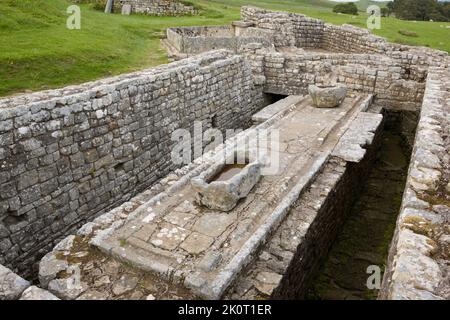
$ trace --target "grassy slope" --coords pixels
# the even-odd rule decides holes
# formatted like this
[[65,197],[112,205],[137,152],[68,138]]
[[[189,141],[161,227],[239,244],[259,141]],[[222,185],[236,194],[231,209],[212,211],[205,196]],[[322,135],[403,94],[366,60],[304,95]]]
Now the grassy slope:
[[[345,15],[337,15],[331,12],[331,8],[334,4],[324,0],[286,0],[282,2],[277,0],[199,0],[193,1],[204,9],[203,15],[192,17],[159,17],[106,15],[83,4],[81,16],[82,20],[81,30],[68,30],[65,25],[67,16],[65,11],[69,3],[65,0],[0,0],[0,80],[0,95],[6,95],[27,90],[38,90],[87,81],[106,76],[157,65],[166,62],[165,54],[159,47],[159,38],[166,27],[186,25],[226,24],[233,20],[239,19],[239,9],[241,5],[252,4],[267,8],[299,12],[337,24],[350,23],[360,26],[365,26],[365,16],[361,15],[355,18]],[[389,18],[383,20],[383,28],[374,32],[393,41],[398,40],[414,44],[427,45],[450,52],[450,29],[440,28],[443,23],[407,22]],[[409,38],[397,33],[400,28],[418,32],[419,38]]]

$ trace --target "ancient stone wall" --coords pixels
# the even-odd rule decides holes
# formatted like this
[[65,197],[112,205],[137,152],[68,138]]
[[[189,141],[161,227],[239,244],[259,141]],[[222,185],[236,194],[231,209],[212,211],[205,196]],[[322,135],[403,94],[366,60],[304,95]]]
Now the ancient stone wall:
[[255,27],[272,31],[274,35],[274,45],[278,47],[288,47],[292,46],[309,48],[308,47],[316,48],[320,46],[322,42],[324,23],[320,20],[304,16],[305,15],[282,12],[275,12],[249,6],[246,6],[241,8],[241,17],[243,21],[254,23]]
[[241,51],[251,63],[254,75],[263,83],[265,92],[289,95],[296,95],[307,94],[308,85],[312,84],[321,85],[330,85],[336,82],[345,83],[352,91],[376,94],[376,103],[388,108],[417,111],[420,107],[424,88],[425,69],[417,69],[412,77],[409,67],[399,63],[395,60],[385,56],[366,54],[327,53],[317,52],[311,52],[299,50],[277,51],[265,49],[259,44],[251,44]]
[[450,281],[448,270],[450,234],[448,227],[450,219],[450,169],[448,165],[450,161],[450,93],[448,87],[450,79],[450,73],[449,69],[432,68],[429,72],[411,161],[401,211],[398,218],[395,235],[392,242],[382,290],[380,295],[380,299],[450,299]]
[[174,16],[191,14],[192,15],[197,14],[197,10],[192,6],[186,5],[181,2],[174,0],[120,0],[114,5],[120,8],[124,5],[130,5],[132,12],[138,13],[142,13],[150,15],[165,16]]
[[408,63],[414,65],[430,65],[441,64],[446,53],[424,47],[420,48],[390,43],[384,38],[374,35],[365,29],[345,24],[341,26],[325,23],[321,20],[308,17],[301,14],[271,11],[249,6],[245,6],[241,8],[241,19],[245,22],[253,23],[257,28],[266,29],[274,33],[275,36],[274,47],[288,47],[293,46],[303,48],[311,48],[327,50],[333,52],[356,53],[379,54],[384,54],[390,57],[399,59],[399,62]]
[[243,128],[250,123],[251,115],[263,105],[261,88],[255,88],[250,66],[241,56],[236,56],[224,51],[217,51],[152,69],[73,87],[4,99],[0,101],[0,263],[18,269],[21,274],[28,274],[30,265],[52,248],[57,241],[78,227],[106,210],[117,206],[176,168],[171,159],[172,146],[171,133],[178,128],[186,128],[192,132],[194,121],[202,121],[203,130],[213,127],[224,129]]
[[178,51],[189,55],[222,48],[238,52],[241,47],[248,43],[260,43],[266,46],[270,46],[272,37],[272,34],[263,29],[251,28],[247,28],[241,36],[235,38],[233,28],[230,26],[203,26],[200,27],[169,28],[167,31],[167,37],[170,42]]

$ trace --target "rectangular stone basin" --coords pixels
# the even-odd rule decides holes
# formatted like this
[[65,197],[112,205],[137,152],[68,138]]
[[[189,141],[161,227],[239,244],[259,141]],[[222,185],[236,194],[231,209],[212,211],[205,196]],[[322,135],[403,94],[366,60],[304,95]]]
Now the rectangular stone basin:
[[258,181],[261,175],[261,167],[262,165],[260,161],[249,162],[248,157],[243,164],[236,163],[228,164],[226,162],[218,163],[191,180],[191,184],[196,193],[196,200],[198,204],[214,210],[226,211],[231,211],[236,205],[239,200],[246,197]]

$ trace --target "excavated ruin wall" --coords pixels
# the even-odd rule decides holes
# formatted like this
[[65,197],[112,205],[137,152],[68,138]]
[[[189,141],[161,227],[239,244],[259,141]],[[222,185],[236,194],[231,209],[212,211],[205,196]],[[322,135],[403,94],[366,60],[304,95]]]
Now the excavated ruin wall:
[[439,64],[446,53],[424,47],[420,48],[391,43],[384,38],[374,35],[365,29],[346,24],[340,26],[326,23],[318,19],[311,18],[301,14],[272,11],[250,6],[243,6],[241,9],[241,19],[245,22],[253,23],[255,27],[273,32],[275,36],[274,47],[286,47],[293,46],[301,48],[311,48],[327,50],[331,52],[383,54],[395,59],[400,59],[396,62],[408,63],[414,65],[420,65]]
[[310,48],[317,48],[321,46],[323,39],[324,22],[320,20],[304,16],[305,15],[283,12],[278,12],[270,11],[250,6],[245,6],[241,8],[241,19],[246,22],[252,22],[257,28],[266,29],[272,31],[274,35],[274,45],[277,47],[288,47],[292,46]]
[[29,275],[31,265],[52,248],[60,239],[86,222],[127,200],[176,168],[171,159],[172,146],[171,133],[180,127],[192,130],[194,121],[203,121],[203,131],[214,126],[222,130],[246,127],[250,122],[251,115],[263,106],[262,89],[254,86],[251,68],[244,58],[225,51],[217,51],[152,69],[73,87],[4,99],[0,101],[0,264],[11,267],[23,275]]
[[[242,21],[252,23],[258,28],[274,32],[274,45],[277,50],[270,50],[256,43],[245,46],[241,50],[252,62],[254,73],[259,76],[265,91],[286,94],[305,94],[309,84],[328,85],[334,80],[344,83],[352,90],[376,94],[376,103],[386,108],[403,110],[416,111],[420,110],[428,67],[433,66],[444,66],[448,64],[448,54],[436,50],[406,46],[389,43],[383,38],[373,35],[367,30],[348,25],[339,26],[323,23],[322,21],[291,13],[269,11],[253,7],[243,7],[241,11]],[[281,48],[291,46],[308,49],[321,49],[316,51],[295,52],[295,48],[289,52]],[[319,50],[327,50],[331,53],[325,53]]]
[[[355,200],[355,196],[362,187],[375,159],[380,142],[382,126],[375,133],[375,138],[372,145],[367,146],[367,151],[363,160],[358,163],[344,162],[335,160],[334,165],[336,166],[328,179],[335,182],[331,192],[325,197],[319,200],[321,205],[316,214],[315,218],[303,240],[297,248],[279,284],[272,294],[272,298],[283,299],[303,298],[310,283],[327,254],[337,235],[346,220],[348,214]],[[293,215],[300,215],[304,208],[301,202],[300,202],[291,210]]]
[[[181,53],[201,52],[213,48],[227,48],[244,55],[251,61],[255,75],[260,76],[257,81],[265,84],[265,91],[270,93],[293,94],[306,94],[308,84],[327,84],[325,80],[330,80],[330,76],[339,76],[339,82],[344,82],[353,90],[376,94],[377,103],[385,107],[418,111],[423,95],[425,80],[429,66],[442,66],[448,63],[448,53],[426,48],[421,48],[389,43],[383,38],[371,34],[368,30],[348,25],[339,26],[327,24],[320,20],[293,13],[277,12],[246,6],[241,9],[240,36],[225,37],[220,33],[208,31],[208,27],[188,28],[178,28],[167,31],[168,40]],[[303,53],[294,48],[304,48],[308,50]],[[200,30],[206,37],[196,37]],[[224,30],[229,30],[228,26],[223,26]],[[213,27],[220,31],[222,27]]]
[[272,35],[268,32],[266,30],[254,28],[247,28],[240,37],[235,37],[233,28],[230,26],[203,26],[201,27],[168,28],[166,33],[167,37],[171,44],[173,46],[180,52],[190,55],[217,49],[222,48],[236,52],[238,52],[241,47],[248,43],[260,43],[269,48],[272,42]]
[[254,73],[264,86],[265,92],[289,95],[300,95],[308,93],[309,84],[324,85],[331,85],[336,82],[344,83],[353,91],[374,94],[376,98],[376,103],[388,108],[415,111],[420,109],[425,84],[426,70],[422,69],[413,76],[404,65],[396,63],[393,59],[383,56],[367,54],[324,53],[308,52],[276,52],[269,49],[265,49],[259,44],[250,44],[243,51],[247,59],[251,61]]
[[138,13],[142,13],[151,15],[164,16],[191,15],[197,14],[197,10],[192,6],[186,5],[182,3],[175,0],[120,0],[115,2],[115,6],[119,9],[124,5],[130,5],[133,12]]
[[450,93],[448,85],[450,78],[450,70],[441,68],[431,68],[428,75],[427,84],[422,106],[405,190],[394,236],[392,241],[382,287],[379,298],[384,299],[432,300],[443,299],[450,300],[450,276],[448,272],[448,267],[450,235],[449,225],[450,219],[450,170],[449,166],[450,156]]

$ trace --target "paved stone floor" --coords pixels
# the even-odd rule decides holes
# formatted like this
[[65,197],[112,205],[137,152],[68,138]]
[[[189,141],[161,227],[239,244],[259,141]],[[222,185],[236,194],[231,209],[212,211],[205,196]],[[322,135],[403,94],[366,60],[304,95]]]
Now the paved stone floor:
[[251,236],[263,225],[279,203],[308,170],[322,148],[330,141],[336,142],[336,131],[349,121],[349,115],[357,111],[362,101],[362,96],[347,98],[339,109],[318,109],[311,106],[309,97],[299,103],[286,115],[272,125],[271,129],[276,128],[280,130],[280,171],[275,175],[263,176],[248,197],[240,202],[235,209],[227,213],[206,209],[195,204],[195,194],[190,185],[186,184],[154,206],[145,208],[146,210],[117,230],[99,245],[102,249],[140,269],[157,273],[167,280],[181,283],[199,293],[202,288],[210,286],[216,281],[219,273],[227,269],[230,262],[240,251]]
[[369,274],[365,273],[369,265],[376,265],[383,269],[388,255],[389,245],[393,235],[398,212],[400,208],[408,165],[408,160],[402,147],[404,143],[400,135],[390,131],[384,131],[383,138],[377,161],[375,162],[367,181],[342,230],[339,234],[327,258],[308,292],[308,298],[328,300],[333,299],[377,299],[378,290],[369,290],[366,285]]

